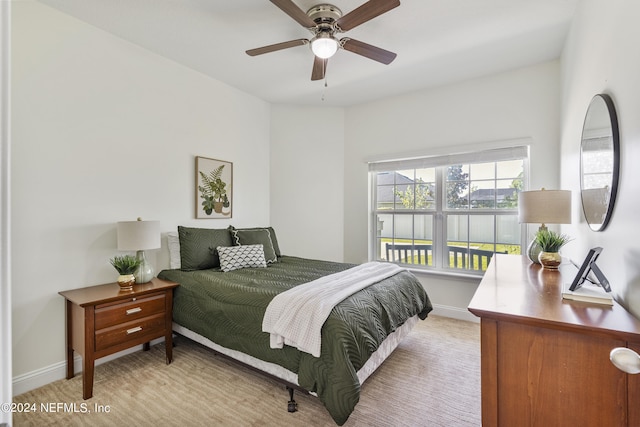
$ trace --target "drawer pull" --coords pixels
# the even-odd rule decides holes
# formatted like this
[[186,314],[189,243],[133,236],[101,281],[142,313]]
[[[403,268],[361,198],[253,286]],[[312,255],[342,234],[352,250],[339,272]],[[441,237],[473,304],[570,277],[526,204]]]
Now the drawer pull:
[[126,331],[127,335],[141,331],[142,331],[142,327],[138,326],[130,329],[129,329]]
[[142,311],[142,309],[141,307],[137,307],[135,308],[134,308],[126,310],[126,315],[129,315],[137,313]]
[[628,348],[624,347],[619,347],[613,349],[610,353],[610,359],[613,364],[620,370],[629,374],[636,374],[640,373],[640,356],[634,351]]

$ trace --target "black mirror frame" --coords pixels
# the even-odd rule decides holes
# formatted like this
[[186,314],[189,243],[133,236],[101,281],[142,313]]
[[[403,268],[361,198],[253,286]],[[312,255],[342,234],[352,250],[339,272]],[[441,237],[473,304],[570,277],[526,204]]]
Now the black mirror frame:
[[[585,116],[585,120],[581,136],[580,161],[580,177],[581,199],[584,217],[591,230],[598,232],[604,231],[611,219],[615,203],[618,187],[620,163],[620,147],[618,121],[615,106],[611,97],[606,94],[597,94],[591,100]],[[604,102],[607,108],[612,133],[613,155],[613,166],[611,188],[609,201],[603,222],[597,229],[588,220],[589,217],[585,209],[584,199],[582,199],[583,185],[583,148],[585,128],[587,116],[593,102],[597,98],[601,98]]]

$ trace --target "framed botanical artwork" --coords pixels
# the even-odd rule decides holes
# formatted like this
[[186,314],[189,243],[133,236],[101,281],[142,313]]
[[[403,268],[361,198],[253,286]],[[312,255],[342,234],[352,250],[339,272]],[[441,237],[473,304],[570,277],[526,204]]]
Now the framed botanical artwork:
[[230,162],[214,159],[202,157],[196,157],[196,219],[209,218],[232,218],[232,212],[233,164]]

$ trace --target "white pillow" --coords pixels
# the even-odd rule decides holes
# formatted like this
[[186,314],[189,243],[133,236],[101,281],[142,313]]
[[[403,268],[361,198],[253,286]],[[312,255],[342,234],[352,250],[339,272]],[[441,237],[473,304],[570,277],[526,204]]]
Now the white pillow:
[[232,246],[228,247],[218,246],[217,249],[220,260],[220,266],[223,272],[226,272],[249,267],[266,268],[267,266],[264,253],[264,248],[262,244],[257,244],[255,245]]
[[167,235],[168,249],[169,249],[170,267],[172,269],[180,269],[181,265],[180,246],[179,235],[177,231],[173,232],[169,232],[165,235]]

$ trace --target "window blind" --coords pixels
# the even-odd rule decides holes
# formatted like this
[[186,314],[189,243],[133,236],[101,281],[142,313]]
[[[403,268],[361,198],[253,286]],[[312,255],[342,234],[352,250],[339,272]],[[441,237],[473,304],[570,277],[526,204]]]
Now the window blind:
[[515,147],[502,148],[471,152],[442,155],[418,157],[407,159],[383,161],[373,161],[368,163],[369,171],[376,172],[382,172],[406,169],[419,169],[459,164],[469,164],[523,159],[528,157],[529,146],[513,146]]

